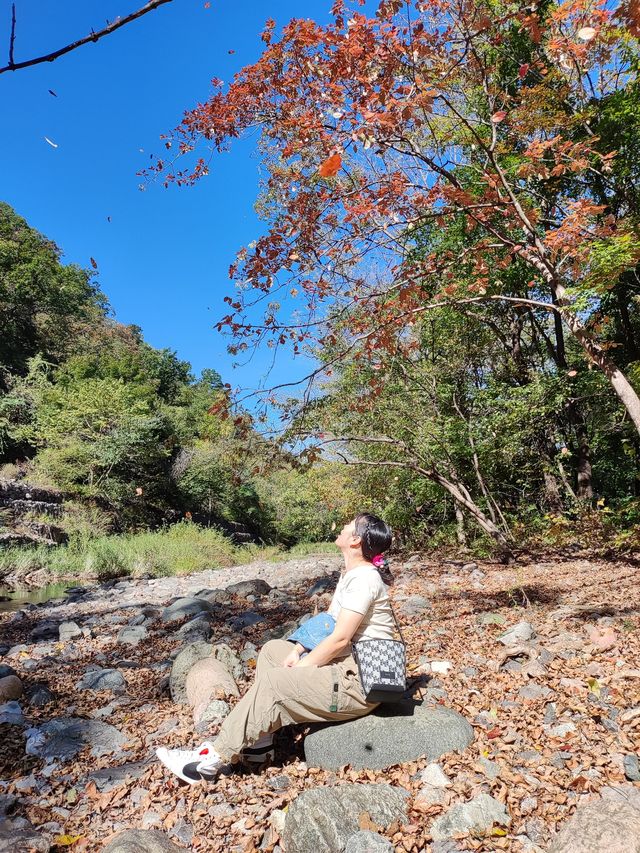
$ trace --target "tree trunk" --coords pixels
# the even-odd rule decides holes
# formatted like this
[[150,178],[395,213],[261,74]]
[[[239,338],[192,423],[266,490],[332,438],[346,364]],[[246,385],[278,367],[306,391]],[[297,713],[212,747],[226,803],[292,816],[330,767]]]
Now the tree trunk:
[[466,533],[464,527],[464,515],[458,503],[454,500],[454,506],[456,518],[456,533],[458,544],[463,548],[467,547]]
[[592,469],[590,455],[590,448],[585,425],[583,421],[577,428],[578,449],[577,482],[576,496],[578,500],[590,503],[593,498],[592,475]]

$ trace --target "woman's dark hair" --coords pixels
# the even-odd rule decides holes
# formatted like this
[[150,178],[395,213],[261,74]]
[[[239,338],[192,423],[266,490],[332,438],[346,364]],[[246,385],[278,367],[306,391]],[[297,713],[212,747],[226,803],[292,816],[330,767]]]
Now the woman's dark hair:
[[390,527],[380,518],[372,514],[362,513],[355,517],[355,534],[360,537],[363,557],[370,562],[377,556],[382,554],[390,548],[392,541],[392,532]]

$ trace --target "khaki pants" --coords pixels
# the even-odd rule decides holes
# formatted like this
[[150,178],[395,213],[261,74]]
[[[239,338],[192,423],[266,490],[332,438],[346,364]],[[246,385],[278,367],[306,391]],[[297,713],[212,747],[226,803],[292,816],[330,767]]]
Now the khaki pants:
[[[266,643],[258,656],[254,683],[226,718],[214,743],[216,751],[227,761],[236,761],[244,747],[251,745],[263,735],[271,733],[288,724],[311,722],[343,721],[366,715],[375,709],[378,705],[365,702],[355,662],[351,656],[321,667],[285,668],[282,663],[292,649],[292,644],[285,640],[273,640]],[[333,705],[338,710],[330,710]]]

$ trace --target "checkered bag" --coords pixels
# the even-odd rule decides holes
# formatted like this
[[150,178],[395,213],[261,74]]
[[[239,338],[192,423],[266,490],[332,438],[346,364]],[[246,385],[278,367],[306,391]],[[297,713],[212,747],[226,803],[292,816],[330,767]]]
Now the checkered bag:
[[353,655],[357,663],[363,692],[367,702],[375,703],[400,701],[403,697],[407,688],[406,681],[406,648],[404,642],[384,639],[363,639],[353,644]]

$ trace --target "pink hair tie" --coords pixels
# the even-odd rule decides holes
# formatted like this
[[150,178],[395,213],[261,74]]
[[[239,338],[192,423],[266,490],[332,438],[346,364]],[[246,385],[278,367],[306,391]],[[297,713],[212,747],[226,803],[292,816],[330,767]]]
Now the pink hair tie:
[[383,568],[386,562],[385,558],[382,554],[378,554],[372,560],[372,564],[377,568]]

